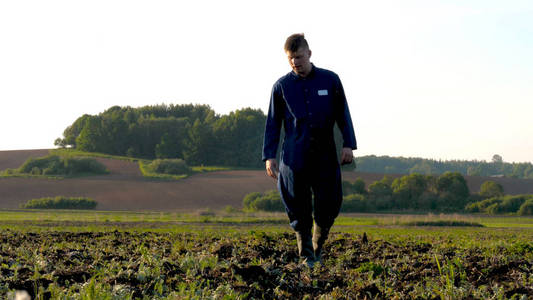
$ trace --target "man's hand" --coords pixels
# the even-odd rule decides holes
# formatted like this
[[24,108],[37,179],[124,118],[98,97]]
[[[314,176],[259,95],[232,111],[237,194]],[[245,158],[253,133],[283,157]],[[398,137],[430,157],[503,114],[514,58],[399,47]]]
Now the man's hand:
[[342,149],[341,158],[341,165],[350,164],[352,163],[353,159],[353,153],[351,148],[345,147]]
[[278,164],[276,159],[269,159],[265,161],[266,166],[266,170],[268,175],[274,179],[276,179],[277,181],[279,171],[278,168]]

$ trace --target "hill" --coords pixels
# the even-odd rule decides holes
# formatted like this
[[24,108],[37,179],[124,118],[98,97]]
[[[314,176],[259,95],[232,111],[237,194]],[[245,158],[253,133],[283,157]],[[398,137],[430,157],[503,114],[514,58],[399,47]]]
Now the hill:
[[[266,176],[265,172],[261,170],[244,170],[224,171],[196,174],[185,179],[174,181],[154,181],[143,178],[135,162],[103,158],[98,158],[110,171],[109,175],[94,176],[82,178],[71,178],[58,180],[21,178],[0,178],[0,209],[16,209],[22,203],[34,198],[53,196],[91,197],[99,203],[98,210],[194,210],[206,208],[220,209],[228,205],[241,208],[244,195],[252,192],[276,189],[275,181]],[[466,178],[471,192],[477,192],[482,183],[487,180],[493,180],[501,184],[508,194],[533,193],[533,180],[529,179],[499,178],[468,176]],[[0,170],[19,167],[28,157],[39,157],[47,154],[49,150],[22,150],[18,151],[0,151]],[[343,172],[343,179],[351,181],[361,177],[368,185],[373,182],[382,178],[384,174],[352,172]],[[398,174],[388,174],[393,178],[403,176]]]

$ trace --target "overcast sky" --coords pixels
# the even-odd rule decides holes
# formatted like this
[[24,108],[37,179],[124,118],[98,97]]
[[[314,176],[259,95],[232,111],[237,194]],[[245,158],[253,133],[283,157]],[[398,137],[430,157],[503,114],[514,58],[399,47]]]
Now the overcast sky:
[[348,99],[359,147],[355,155],[381,155],[443,159],[467,159],[490,160],[493,154],[500,154],[506,162],[533,161],[533,2],[529,1],[152,1],[96,1],[29,1],[0,1],[0,150],[50,148],[66,127],[83,114],[97,114],[114,105],[139,107],[144,105],[193,103],[208,104],[220,115],[245,107],[261,108],[266,113],[272,83],[290,70],[283,49],[285,38],[296,31],[305,33],[313,53],[311,61],[317,66],[333,70],[341,77]]

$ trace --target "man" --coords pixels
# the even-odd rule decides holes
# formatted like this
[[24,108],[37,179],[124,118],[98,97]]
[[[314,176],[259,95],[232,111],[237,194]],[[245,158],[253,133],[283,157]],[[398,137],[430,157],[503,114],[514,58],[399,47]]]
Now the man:
[[[337,156],[333,131],[336,122],[342,133],[343,145],[341,157],[341,164],[351,163],[353,158],[352,150],[356,149],[356,140],[348,107],[341,81],[335,73],[314,66],[310,61],[311,51],[303,34],[294,34],[287,38],[284,49],[287,55],[292,71],[279,79],[273,86],[265,129],[263,155],[268,175],[278,180],[278,188],[292,227],[296,233],[299,255],[305,264],[311,267],[321,259],[321,251],[330,229],[339,213],[342,201],[342,189],[340,168]],[[281,162],[278,169],[276,157],[282,125],[285,133],[281,154]],[[315,224],[312,235],[313,215]]]

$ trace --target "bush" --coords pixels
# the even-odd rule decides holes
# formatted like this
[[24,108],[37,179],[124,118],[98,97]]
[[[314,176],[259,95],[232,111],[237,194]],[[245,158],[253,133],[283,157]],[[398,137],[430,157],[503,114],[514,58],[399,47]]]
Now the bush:
[[257,192],[251,193],[246,195],[243,200],[243,204],[245,209],[251,211],[285,211],[285,207],[281,200],[281,198],[278,192],[274,190],[266,192],[262,194]]
[[357,178],[354,182],[344,181],[343,180],[342,185],[343,193],[346,194],[366,194],[367,192],[365,187],[365,183],[361,178]]
[[467,205],[464,209],[468,212],[486,212],[487,208],[492,205],[496,203],[501,203],[502,199],[498,197],[494,197],[496,198],[491,198],[477,202],[472,203]]
[[504,194],[504,190],[502,185],[493,181],[486,181],[481,185],[479,195],[486,199],[489,198],[497,197],[505,195]]
[[58,196],[54,198],[50,197],[29,200],[27,203],[20,205],[21,208],[34,209],[95,209],[98,203],[90,198],[80,197],[70,197]]
[[57,155],[50,155],[38,158],[30,158],[18,169],[18,173],[36,175],[67,175],[90,174],[103,174],[107,173],[106,167],[94,159],[90,158],[61,157]]
[[246,195],[245,196],[243,200],[243,204],[244,208],[249,209],[251,209],[252,203],[256,201],[257,199],[262,197],[262,193],[258,192],[253,192]]
[[352,195],[345,196],[343,200],[343,203],[341,209],[342,212],[366,212],[374,210],[374,208],[366,196],[359,194],[350,194]]
[[148,168],[149,168],[155,173],[175,175],[190,174],[191,170],[184,160],[180,159],[157,159],[148,164]]
[[529,198],[531,199],[526,200],[520,207],[518,211],[518,215],[524,216],[529,215],[533,215],[533,198]]
[[528,208],[528,202],[533,200],[533,195],[506,195],[508,196],[490,198],[485,200],[469,204],[464,208],[468,212],[482,212],[490,214],[511,213],[516,213],[520,214],[523,206],[523,214],[527,216]]
[[500,212],[509,213],[513,213],[518,212],[521,206],[526,200],[526,199],[531,198],[527,195],[518,195],[516,196],[506,196],[502,199],[504,200],[499,205],[499,210]]

